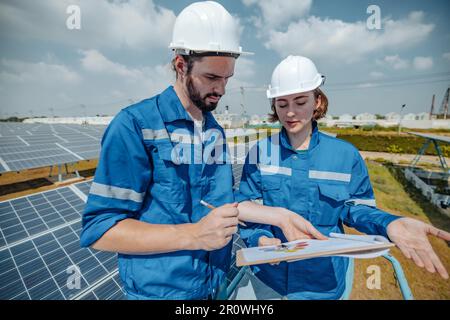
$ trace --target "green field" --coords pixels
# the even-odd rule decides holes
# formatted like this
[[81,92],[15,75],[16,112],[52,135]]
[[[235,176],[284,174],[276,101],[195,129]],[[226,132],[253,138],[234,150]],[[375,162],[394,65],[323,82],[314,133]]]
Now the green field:
[[[379,208],[397,215],[406,216],[422,220],[446,231],[450,231],[450,218],[442,214],[434,207],[413,187],[404,179],[399,169],[392,167],[370,162],[368,167],[377,202]],[[393,275],[393,270],[390,264],[383,258],[356,260],[354,284],[351,299],[402,299],[400,292]],[[391,253],[400,261],[413,294],[416,299],[450,299],[450,280],[445,280],[436,274],[432,274],[418,267],[410,260],[404,257],[398,249],[394,248]],[[430,237],[431,242],[436,251],[447,270],[450,271],[450,250],[447,242]],[[366,282],[370,275],[366,271],[370,265],[380,266],[382,279],[380,290],[376,289],[370,290],[366,287]],[[357,232],[352,229],[348,229],[352,234]]]

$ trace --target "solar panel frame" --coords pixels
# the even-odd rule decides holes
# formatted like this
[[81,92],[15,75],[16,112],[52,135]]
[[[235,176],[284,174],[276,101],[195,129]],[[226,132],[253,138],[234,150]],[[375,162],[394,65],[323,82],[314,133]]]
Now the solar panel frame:
[[448,136],[437,135],[431,134],[427,134],[415,132],[407,132],[407,133],[424,138],[438,141],[450,144],[450,137]]

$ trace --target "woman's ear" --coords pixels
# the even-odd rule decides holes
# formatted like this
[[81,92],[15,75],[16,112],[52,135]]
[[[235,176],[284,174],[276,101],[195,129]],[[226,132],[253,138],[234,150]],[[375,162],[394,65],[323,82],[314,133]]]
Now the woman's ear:
[[320,94],[318,94],[316,98],[316,104],[315,108],[316,110],[321,106],[322,102],[322,95]]

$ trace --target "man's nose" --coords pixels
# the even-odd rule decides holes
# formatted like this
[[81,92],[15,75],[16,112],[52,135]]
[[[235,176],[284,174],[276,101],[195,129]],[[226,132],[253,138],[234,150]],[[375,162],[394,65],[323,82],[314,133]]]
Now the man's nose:
[[221,79],[216,82],[214,89],[214,93],[215,93],[221,96],[225,94],[225,89],[227,82],[227,80],[225,79]]

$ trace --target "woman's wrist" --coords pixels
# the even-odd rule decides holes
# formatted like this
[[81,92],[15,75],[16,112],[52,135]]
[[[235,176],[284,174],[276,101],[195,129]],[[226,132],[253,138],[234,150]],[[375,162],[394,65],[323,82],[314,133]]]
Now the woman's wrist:
[[275,211],[276,217],[276,218],[273,224],[274,225],[282,229],[288,224],[290,223],[290,219],[291,211],[285,208],[281,207],[276,207]]

